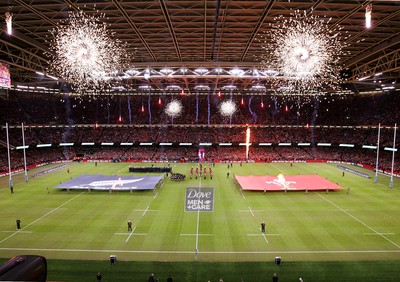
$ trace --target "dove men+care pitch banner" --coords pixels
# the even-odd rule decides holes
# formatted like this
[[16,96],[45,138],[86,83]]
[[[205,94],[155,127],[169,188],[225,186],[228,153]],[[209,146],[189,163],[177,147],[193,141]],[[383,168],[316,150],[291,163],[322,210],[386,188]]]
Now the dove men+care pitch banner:
[[185,198],[185,212],[196,212],[200,211],[205,212],[210,212],[214,210],[214,191],[213,187],[186,187]]

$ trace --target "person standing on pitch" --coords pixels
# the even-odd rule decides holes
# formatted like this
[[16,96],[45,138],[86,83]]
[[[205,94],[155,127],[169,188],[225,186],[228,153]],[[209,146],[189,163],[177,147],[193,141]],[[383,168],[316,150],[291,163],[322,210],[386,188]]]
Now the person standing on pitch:
[[128,226],[128,231],[132,231],[132,222],[129,220],[127,224]]
[[98,272],[96,277],[98,282],[101,282],[102,280],[102,276],[100,272]]
[[265,224],[264,220],[261,224],[261,232],[264,233],[265,233],[266,222]]
[[20,230],[21,228],[21,220],[19,219],[16,220],[17,229]]

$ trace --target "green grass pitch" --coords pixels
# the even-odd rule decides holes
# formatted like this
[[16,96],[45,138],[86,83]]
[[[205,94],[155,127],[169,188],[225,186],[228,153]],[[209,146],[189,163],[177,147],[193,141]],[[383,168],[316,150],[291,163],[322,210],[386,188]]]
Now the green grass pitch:
[[[216,268],[239,263],[258,265],[265,263],[270,265],[268,271],[282,271],[286,264],[301,264],[305,273],[308,265],[315,265],[309,272],[321,270],[321,264],[350,263],[349,276],[353,266],[364,262],[376,265],[385,262],[399,266],[400,256],[400,223],[398,219],[400,208],[400,180],[394,179],[393,188],[389,188],[389,177],[379,175],[378,183],[374,183],[374,173],[357,167],[352,168],[371,174],[371,178],[367,179],[347,172],[342,177],[342,171],[333,164],[272,163],[268,164],[234,164],[227,179],[227,164],[216,164],[213,169],[214,179],[188,179],[190,168],[193,164],[171,164],[174,171],[186,174],[188,178],[182,182],[173,182],[166,177],[163,184],[154,191],[91,191],[70,191],[51,188],[80,174],[131,175],[128,171],[129,163],[98,163],[98,167],[91,163],[68,163],[66,168],[42,176],[32,177],[33,173],[47,169],[51,166],[38,168],[29,172],[29,182],[25,184],[22,174],[13,177],[14,193],[10,193],[7,177],[0,179],[0,257],[5,260],[15,255],[28,254],[44,255],[49,261],[49,266],[66,265],[78,267],[87,264],[106,264],[110,255],[117,255],[119,268],[130,263],[172,263],[176,270],[186,266],[189,270],[195,265],[209,264]],[[267,192],[241,191],[233,180],[233,175],[277,175],[281,173],[285,175],[298,174],[318,174],[340,184],[344,189],[337,191],[311,191]],[[214,187],[214,212],[184,212],[185,188],[189,186]],[[276,270],[273,261],[276,256],[282,257],[282,268]],[[22,230],[17,233],[15,221],[18,217],[22,222]],[[266,235],[260,234],[261,221],[266,221]],[[127,231],[127,220],[133,221],[134,233]],[[326,281],[326,271],[312,281]],[[394,276],[397,281],[400,272],[393,272],[390,277]],[[186,281],[203,281],[194,276]],[[298,272],[294,271],[286,277],[296,276]],[[160,167],[165,164],[153,164]],[[147,272],[146,266],[140,266]],[[234,281],[241,281],[236,277]]]

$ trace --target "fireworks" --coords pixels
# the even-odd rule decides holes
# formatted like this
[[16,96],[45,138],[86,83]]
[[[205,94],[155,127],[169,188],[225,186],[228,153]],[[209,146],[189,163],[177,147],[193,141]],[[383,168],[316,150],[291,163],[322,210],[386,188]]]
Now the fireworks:
[[236,112],[237,108],[236,104],[232,100],[228,100],[222,102],[219,107],[219,111],[222,116],[229,117],[233,115]]
[[113,38],[113,33],[107,30],[108,25],[101,21],[101,17],[89,16],[80,11],[75,13],[70,13],[68,19],[62,22],[51,32],[54,38],[50,43],[50,47],[53,52],[51,56],[50,68],[60,77],[70,83],[77,91],[82,93],[86,90],[96,90],[103,89],[110,84],[110,75],[122,69],[125,65],[127,57],[124,44],[118,40]]
[[169,116],[173,118],[180,116],[182,112],[183,108],[182,103],[178,100],[173,100],[167,104],[165,109],[165,113]]
[[272,67],[278,70],[281,78],[275,79],[275,86],[284,86],[289,89],[294,93],[301,94],[319,91],[323,87],[331,87],[335,88],[340,82],[339,74],[340,70],[339,62],[345,43],[341,41],[340,28],[333,25],[327,25],[331,21],[326,19],[321,19],[315,16],[308,16],[297,11],[292,17],[286,19],[282,16],[276,18],[274,24],[264,34],[263,48],[268,52],[264,56],[264,63],[268,60],[272,60]]

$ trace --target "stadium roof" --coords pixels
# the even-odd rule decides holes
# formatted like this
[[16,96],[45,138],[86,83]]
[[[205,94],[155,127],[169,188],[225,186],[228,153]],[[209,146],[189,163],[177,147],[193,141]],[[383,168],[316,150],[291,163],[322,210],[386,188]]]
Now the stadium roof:
[[[400,1],[384,1],[316,0],[312,1],[286,0],[205,1],[197,0],[112,1],[42,0],[2,0],[0,4],[0,15],[2,19],[0,35],[0,61],[10,65],[13,84],[38,85],[49,87],[60,87],[60,82],[37,73],[46,73],[48,68],[48,59],[50,31],[59,23],[68,17],[68,12],[81,10],[88,14],[104,14],[111,30],[115,32],[116,37],[128,44],[127,51],[131,55],[131,64],[137,72],[124,82],[134,90],[147,85],[154,90],[164,91],[176,88],[191,91],[202,88],[214,91],[233,87],[239,91],[247,91],[256,85],[268,85],[268,77],[252,75],[254,69],[261,69],[260,54],[263,50],[258,36],[270,27],[276,17],[282,16],[289,18],[294,10],[303,10],[316,16],[332,18],[328,25],[343,27],[342,34],[350,35],[346,40],[346,54],[341,59],[340,63],[348,78],[347,86],[355,92],[362,91],[372,91],[389,85],[399,88],[400,66]],[[13,13],[13,33],[9,36],[5,31],[5,12]],[[372,28],[365,28],[365,12],[367,4],[372,4]],[[232,68],[239,68],[248,75],[239,76],[231,73]],[[168,68],[174,72],[168,75],[162,72],[163,68]],[[197,72],[199,68],[208,69],[205,73]],[[150,70],[150,75],[146,77],[145,69]],[[187,71],[183,74],[178,72],[183,68]]]

